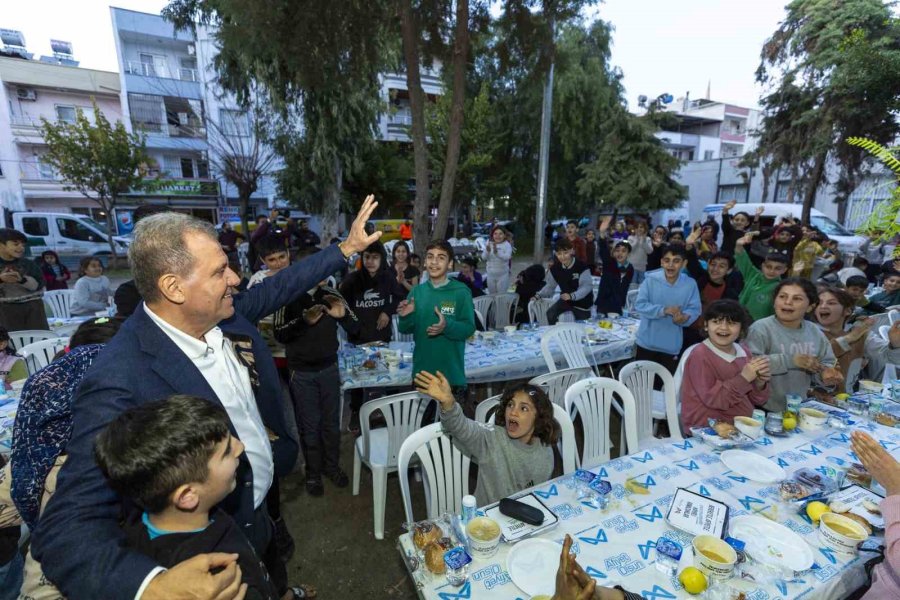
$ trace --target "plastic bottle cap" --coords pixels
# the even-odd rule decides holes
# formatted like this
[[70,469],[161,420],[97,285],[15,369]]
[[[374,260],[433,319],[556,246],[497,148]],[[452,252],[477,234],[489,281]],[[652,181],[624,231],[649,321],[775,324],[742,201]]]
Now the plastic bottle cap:
[[474,508],[477,507],[477,501],[474,495],[465,495],[462,499],[463,506],[470,507]]

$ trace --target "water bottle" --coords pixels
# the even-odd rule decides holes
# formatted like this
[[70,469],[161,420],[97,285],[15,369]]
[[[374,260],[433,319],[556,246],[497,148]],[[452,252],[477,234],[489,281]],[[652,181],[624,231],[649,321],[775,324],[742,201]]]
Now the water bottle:
[[477,516],[477,501],[474,495],[465,495],[462,499],[462,508],[461,519],[464,527],[473,519]]

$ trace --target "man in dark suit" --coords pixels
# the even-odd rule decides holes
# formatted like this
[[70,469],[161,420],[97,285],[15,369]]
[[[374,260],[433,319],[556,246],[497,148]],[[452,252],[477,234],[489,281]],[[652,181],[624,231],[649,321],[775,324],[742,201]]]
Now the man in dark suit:
[[[123,548],[124,538],[119,526],[120,516],[134,514],[135,506],[127,506],[106,484],[93,456],[93,438],[107,423],[128,408],[177,393],[197,395],[226,408],[232,433],[246,445],[236,474],[237,486],[221,505],[239,524],[269,567],[277,559],[264,498],[274,476],[289,473],[298,452],[297,441],[290,437],[282,413],[280,384],[270,352],[252,323],[292,301],[342,266],[347,258],[381,237],[379,232],[368,236],[363,227],[377,205],[369,195],[352,226],[346,241],[328,248],[271,277],[238,296],[231,296],[239,277],[231,271],[211,225],[181,214],[166,213],[146,218],[137,227],[129,253],[138,290],[145,300],[93,363],[73,402],[74,431],[67,447],[68,459],[59,476],[58,487],[34,533],[33,552],[48,577],[69,600],[104,598],[128,600],[199,598],[226,600],[242,598],[245,590],[233,555],[200,555],[165,571],[147,556]],[[286,592],[286,574],[279,591]]]

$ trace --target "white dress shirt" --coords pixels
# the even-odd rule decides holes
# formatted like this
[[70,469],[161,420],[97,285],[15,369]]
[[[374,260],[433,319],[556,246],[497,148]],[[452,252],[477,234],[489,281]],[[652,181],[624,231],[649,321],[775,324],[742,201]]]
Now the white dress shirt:
[[262,504],[274,478],[274,465],[271,445],[252,390],[248,371],[239,361],[229,340],[225,338],[220,328],[215,327],[204,334],[205,341],[193,337],[174,327],[155,314],[144,304],[144,309],[148,315],[190,360],[200,372],[224,407],[234,427],[238,437],[245,446],[245,452],[252,468],[254,493],[254,507],[258,508]]

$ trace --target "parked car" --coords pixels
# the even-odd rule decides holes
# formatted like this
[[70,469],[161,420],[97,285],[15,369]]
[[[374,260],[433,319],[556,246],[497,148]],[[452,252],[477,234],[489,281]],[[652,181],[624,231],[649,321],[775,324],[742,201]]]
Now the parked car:
[[[105,225],[96,221],[85,215],[69,213],[17,212],[12,214],[12,226],[26,235],[28,248],[32,257],[37,257],[46,250],[56,251],[63,263],[70,267],[76,265],[85,256],[107,257],[111,254],[109,244],[109,234]],[[121,256],[127,252],[130,239],[122,236],[111,236],[117,245],[117,253]]]

